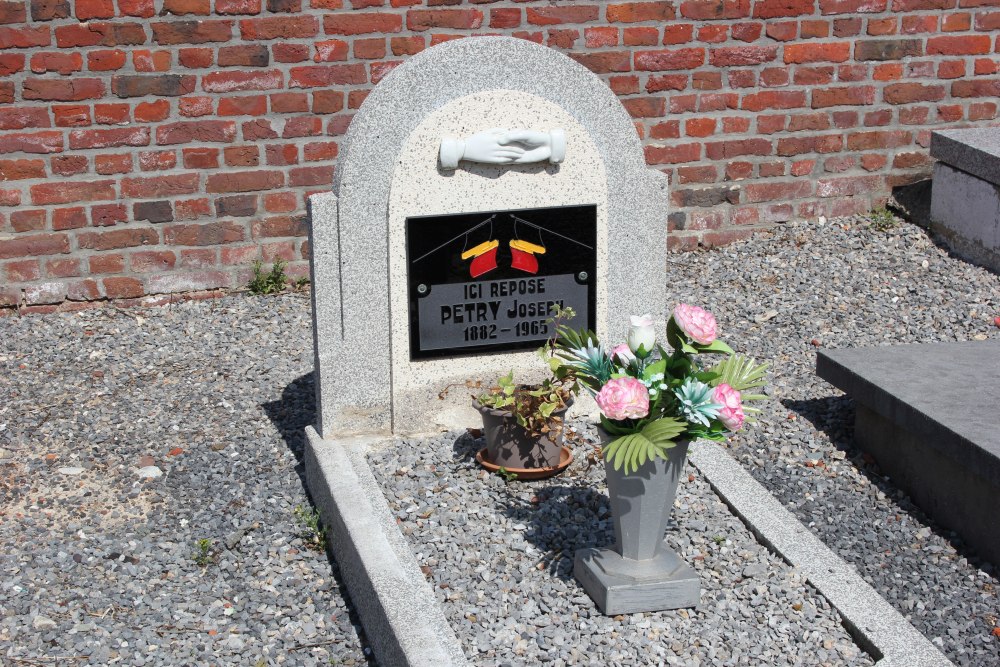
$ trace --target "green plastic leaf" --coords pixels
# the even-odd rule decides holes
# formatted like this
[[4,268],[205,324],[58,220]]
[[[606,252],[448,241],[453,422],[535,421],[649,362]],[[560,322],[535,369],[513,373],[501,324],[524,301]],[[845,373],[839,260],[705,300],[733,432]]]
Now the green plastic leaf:
[[716,339],[711,344],[707,345],[695,344],[696,353],[721,353],[729,355],[735,354],[734,352],[727,344],[720,340]]
[[644,369],[642,375],[642,379],[648,379],[657,374],[665,374],[667,365],[666,359],[660,359],[660,360],[651,364]]
[[741,355],[735,354],[719,362],[710,371],[718,374],[718,378],[712,382],[713,386],[725,383],[740,391],[744,402],[758,400],[763,400],[768,398],[761,394],[744,394],[748,390],[756,389],[766,385],[767,379],[768,363],[757,364],[755,359]]
[[642,429],[643,436],[653,443],[663,447],[667,446],[668,442],[672,448],[674,438],[682,434],[687,428],[687,423],[673,418],[663,418],[652,421]]

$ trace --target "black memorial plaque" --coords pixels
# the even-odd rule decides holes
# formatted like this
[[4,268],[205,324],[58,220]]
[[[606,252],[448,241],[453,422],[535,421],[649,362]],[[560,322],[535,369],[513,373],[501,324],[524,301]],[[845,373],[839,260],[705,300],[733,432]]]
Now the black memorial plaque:
[[411,359],[466,355],[535,348],[551,336],[548,321],[552,304],[573,308],[578,315],[568,323],[574,328],[595,327],[596,225],[596,205],[586,205],[406,218],[406,232]]

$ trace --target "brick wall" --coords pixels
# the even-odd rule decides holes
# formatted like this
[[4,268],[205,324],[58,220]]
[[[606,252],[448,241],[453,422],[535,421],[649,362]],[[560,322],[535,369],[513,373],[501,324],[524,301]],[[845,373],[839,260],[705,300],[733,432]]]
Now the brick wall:
[[647,162],[669,173],[672,184],[671,244],[678,248],[725,243],[759,227],[792,219],[858,213],[885,199],[891,187],[927,177],[929,133],[935,128],[994,123],[1000,91],[1000,0],[687,0],[620,3],[495,0],[0,0],[0,313],[85,308],[110,298],[126,304],[155,295],[210,292],[245,284],[252,260],[287,259],[293,276],[307,273],[304,206],[308,194],[330,188],[341,136],[372,85],[408,56],[441,41],[473,34],[503,34],[532,40],[565,52],[601,76],[621,98],[644,142]]

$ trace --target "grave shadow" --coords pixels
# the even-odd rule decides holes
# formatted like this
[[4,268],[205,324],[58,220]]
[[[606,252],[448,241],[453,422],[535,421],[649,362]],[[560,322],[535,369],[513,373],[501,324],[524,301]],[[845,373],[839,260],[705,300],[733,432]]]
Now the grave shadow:
[[[304,491],[310,508],[315,510],[316,506],[307,486],[305,474],[304,455],[306,442],[305,427],[316,424],[315,373],[311,371],[294,380],[283,388],[280,400],[263,403],[260,406],[278,431],[286,446],[295,458],[296,464],[294,468]],[[368,667],[377,667],[373,652],[369,650],[369,643],[364,633],[364,629],[353,603],[350,599],[348,590],[332,552],[328,538],[325,553],[332,576],[340,593],[347,603],[348,617],[358,636]],[[320,519],[319,528],[325,531],[326,525]]]
[[279,400],[261,404],[262,409],[278,431],[289,450],[294,455],[296,462],[295,470],[307,494],[304,463],[304,453],[306,440],[305,426],[315,425],[317,412],[315,395],[314,372],[311,371],[286,385]]
[[887,496],[900,509],[953,547],[960,556],[988,572],[993,572],[993,566],[978,556],[957,533],[939,524],[914,503],[908,494],[887,478],[875,460],[856,443],[854,434],[855,402],[850,396],[843,395],[803,400],[782,399],[780,404],[810,422],[816,430],[826,434],[834,448],[844,453],[846,457],[867,480],[870,484]]

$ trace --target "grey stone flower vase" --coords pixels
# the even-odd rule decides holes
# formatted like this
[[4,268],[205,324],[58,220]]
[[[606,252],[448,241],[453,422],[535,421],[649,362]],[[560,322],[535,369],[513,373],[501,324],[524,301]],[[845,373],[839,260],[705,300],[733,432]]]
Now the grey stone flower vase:
[[604,614],[614,615],[697,606],[700,599],[700,585],[697,575],[663,540],[690,442],[683,441],[672,448],[667,459],[654,459],[627,475],[606,460],[605,467],[615,535],[614,548],[590,548],[578,550],[575,555],[574,575]]

